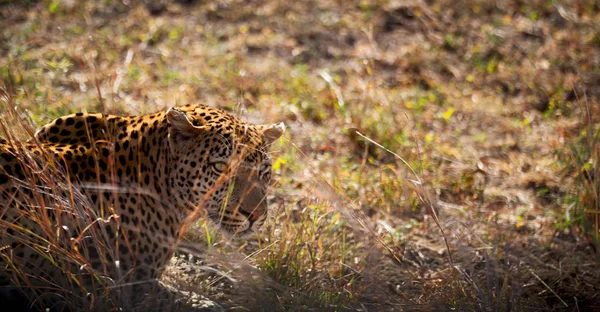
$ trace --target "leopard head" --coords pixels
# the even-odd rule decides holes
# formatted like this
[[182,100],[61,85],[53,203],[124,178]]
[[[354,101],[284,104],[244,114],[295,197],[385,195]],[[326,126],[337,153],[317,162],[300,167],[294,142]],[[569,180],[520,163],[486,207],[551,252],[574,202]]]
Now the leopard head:
[[203,209],[212,220],[228,233],[240,235],[258,231],[266,219],[268,210],[266,194],[271,181],[271,160],[268,153],[269,146],[282,135],[285,130],[283,123],[268,125],[256,125],[245,122],[221,110],[204,107],[200,109],[184,107],[180,109],[172,108],[167,111],[167,119],[169,123],[168,143],[173,162],[170,169],[170,180],[171,194],[189,210]]

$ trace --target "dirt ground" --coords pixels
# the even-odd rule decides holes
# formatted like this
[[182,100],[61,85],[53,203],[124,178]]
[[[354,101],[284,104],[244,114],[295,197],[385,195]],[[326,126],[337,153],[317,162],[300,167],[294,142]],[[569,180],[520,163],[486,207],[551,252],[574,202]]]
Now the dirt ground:
[[272,219],[263,233],[249,239],[229,239],[201,222],[189,230],[180,252],[164,274],[163,282],[189,295],[189,310],[302,311],[306,310],[417,311],[600,311],[600,257],[593,227],[598,213],[598,144],[594,138],[600,117],[600,4],[596,1],[427,0],[301,1],[252,0],[186,1],[0,1],[0,63],[4,92],[11,95],[22,117],[39,126],[58,116],[76,111],[140,114],[194,101],[226,109],[254,122],[286,122],[287,136],[274,149],[276,182],[271,193]]

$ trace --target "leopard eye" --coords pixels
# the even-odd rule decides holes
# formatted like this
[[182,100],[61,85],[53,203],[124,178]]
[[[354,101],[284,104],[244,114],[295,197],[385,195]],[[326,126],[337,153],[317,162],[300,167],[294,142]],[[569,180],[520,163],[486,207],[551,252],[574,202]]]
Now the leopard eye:
[[227,170],[228,166],[227,163],[223,162],[214,162],[216,163],[212,163],[212,167],[214,171],[218,174],[220,174]]

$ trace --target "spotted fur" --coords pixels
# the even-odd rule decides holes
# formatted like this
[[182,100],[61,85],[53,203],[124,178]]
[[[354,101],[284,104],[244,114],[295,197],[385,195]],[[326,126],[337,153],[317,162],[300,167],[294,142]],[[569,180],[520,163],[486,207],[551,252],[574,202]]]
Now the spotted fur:
[[[0,232],[10,234],[1,236],[1,253],[5,279],[16,279],[10,263],[25,263],[30,275],[39,277],[35,284],[40,285],[59,279],[60,274],[36,246],[45,244],[80,254],[86,268],[72,267],[73,272],[107,276],[114,284],[155,280],[171,256],[183,225],[203,213],[226,232],[238,235],[258,231],[266,219],[268,207],[265,197],[271,178],[271,162],[267,150],[269,145],[283,134],[284,127],[282,123],[265,126],[245,122],[224,111],[200,105],[189,105],[142,116],[123,117],[103,114],[77,114],[61,117],[42,127],[31,142],[21,144],[0,140],[0,193],[2,222]],[[55,181],[45,180],[31,171],[42,171],[56,169]],[[49,222],[54,230],[50,233],[41,233],[44,222]],[[22,215],[38,215],[32,212],[43,212],[39,218],[27,218]],[[23,235],[20,226],[32,230]],[[90,243],[89,237],[103,241]],[[48,221],[43,220],[44,213],[49,214]],[[58,237],[67,238],[61,245]]]

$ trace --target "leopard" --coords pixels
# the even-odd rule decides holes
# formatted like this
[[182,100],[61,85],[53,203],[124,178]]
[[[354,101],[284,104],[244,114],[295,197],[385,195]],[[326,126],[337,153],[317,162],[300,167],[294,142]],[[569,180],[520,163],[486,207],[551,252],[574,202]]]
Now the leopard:
[[29,141],[22,142],[12,138],[0,139],[0,233],[8,233],[0,237],[0,281],[13,286],[20,282],[35,291],[34,295],[42,296],[57,289],[76,289],[67,293],[83,294],[89,302],[117,290],[130,289],[123,297],[134,302],[141,300],[137,296],[149,293],[148,287],[155,284],[177,246],[186,227],[204,216],[227,235],[244,237],[260,231],[270,211],[266,196],[272,182],[272,161],[268,149],[285,133],[285,125],[281,123],[262,125],[247,122],[224,110],[200,104],[189,104],[139,116],[120,116],[102,113],[78,113],[60,117],[41,127]]

